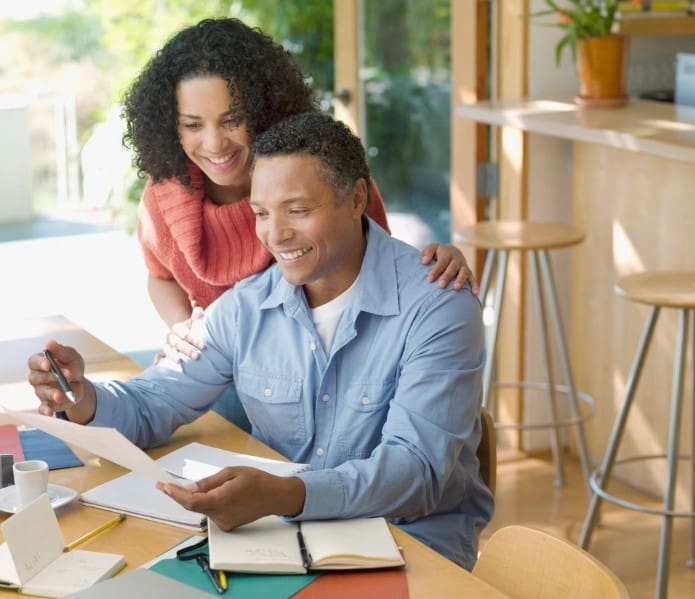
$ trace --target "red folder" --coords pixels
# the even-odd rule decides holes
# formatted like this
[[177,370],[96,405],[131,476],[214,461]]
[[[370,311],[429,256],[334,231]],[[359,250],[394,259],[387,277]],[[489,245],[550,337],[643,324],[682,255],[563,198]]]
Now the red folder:
[[0,454],[12,454],[14,457],[14,462],[23,461],[25,458],[16,424],[5,424],[0,426]]
[[409,596],[405,568],[377,569],[369,570],[332,572],[322,572],[318,578],[293,595],[291,599],[353,599],[357,597],[361,599],[408,599]]

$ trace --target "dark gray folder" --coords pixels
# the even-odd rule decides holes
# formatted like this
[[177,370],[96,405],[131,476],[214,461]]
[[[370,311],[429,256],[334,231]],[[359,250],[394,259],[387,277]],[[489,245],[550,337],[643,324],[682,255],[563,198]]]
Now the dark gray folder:
[[138,568],[98,583],[86,589],[68,596],[72,599],[152,599],[158,597],[165,597],[169,599],[210,599],[210,595],[190,586],[147,569]]

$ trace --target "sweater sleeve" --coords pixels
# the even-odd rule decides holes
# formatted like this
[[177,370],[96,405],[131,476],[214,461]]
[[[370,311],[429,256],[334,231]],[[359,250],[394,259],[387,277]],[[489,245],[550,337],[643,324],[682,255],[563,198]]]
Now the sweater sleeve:
[[386,211],[383,199],[376,183],[372,177],[370,188],[371,201],[366,210],[366,214],[381,226],[386,232],[391,233],[386,216]]
[[164,279],[174,279],[173,275],[165,266],[158,256],[160,245],[165,242],[160,234],[158,234],[158,222],[161,221],[161,215],[156,214],[156,203],[150,181],[148,181],[142,195],[138,210],[137,233],[146,266],[150,274],[154,277]]

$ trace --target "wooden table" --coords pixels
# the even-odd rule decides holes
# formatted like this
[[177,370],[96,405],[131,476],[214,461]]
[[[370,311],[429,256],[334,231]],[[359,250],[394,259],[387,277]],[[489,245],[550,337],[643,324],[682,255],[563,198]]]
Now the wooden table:
[[[27,323],[25,334],[12,341],[6,337],[0,340],[0,349],[5,356],[10,350],[15,368],[0,370],[0,403],[12,402],[18,389],[22,388],[32,394],[26,379],[26,361],[30,354],[40,350],[46,338],[53,337],[60,341],[66,340],[84,354],[89,378],[102,379],[107,376],[124,378],[142,370],[138,365],[62,317],[52,317]],[[505,597],[501,593],[396,527],[391,527],[397,543],[404,548],[409,593],[412,599],[438,597]],[[184,529],[129,516],[126,521],[85,543],[84,549],[115,552],[125,555],[127,563],[126,570],[136,568],[192,534]],[[150,450],[149,454],[156,458],[190,442],[196,441],[229,450],[274,458],[282,457],[271,449],[213,412],[209,412],[195,422],[180,428],[165,446]],[[50,471],[50,482],[66,486],[81,492],[127,472],[124,468],[75,448],[86,466]],[[85,506],[75,501],[56,510],[64,536],[68,542],[91,530],[113,516],[111,512]],[[17,596],[15,591],[0,590],[0,596]],[[9,516],[0,514],[0,522]]]

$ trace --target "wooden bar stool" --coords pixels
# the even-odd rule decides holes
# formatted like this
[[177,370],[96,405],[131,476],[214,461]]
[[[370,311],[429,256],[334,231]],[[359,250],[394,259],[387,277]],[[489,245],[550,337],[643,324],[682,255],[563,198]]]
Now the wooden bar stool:
[[[498,220],[481,222],[460,231],[464,243],[487,250],[481,282],[480,299],[484,306],[494,271],[496,275],[493,303],[493,319],[487,345],[487,356],[483,376],[483,405],[495,415],[496,429],[514,429],[518,430],[547,429],[551,430],[551,445],[556,474],[554,485],[564,486],[564,468],[559,430],[569,427],[575,427],[579,458],[587,486],[591,470],[584,432],[583,423],[594,411],[594,400],[588,394],[576,391],[572,374],[548,250],[568,247],[581,243],[585,236],[582,230],[570,224],[546,222],[509,221]],[[534,287],[541,329],[541,342],[545,362],[546,382],[493,380],[495,369],[495,355],[510,251],[521,251],[531,258]],[[550,419],[545,422],[502,423],[498,421],[490,399],[492,387],[511,387],[544,392],[547,397]],[[549,319],[555,333],[555,343],[565,385],[556,384],[554,379],[548,330]],[[557,394],[568,397],[571,414],[568,418],[558,415]],[[546,299],[549,306],[549,316],[546,309]],[[586,407],[582,413],[580,402]]]
[[[600,466],[590,477],[592,495],[579,540],[579,545],[586,549],[589,545],[598,519],[601,502],[605,500],[624,508],[663,516],[660,538],[655,597],[664,598],[667,591],[673,519],[678,516],[690,518],[690,541],[688,566],[695,567],[695,470],[693,466],[693,453],[688,456],[679,455],[679,443],[688,330],[689,321],[695,308],[695,271],[664,271],[643,273],[620,278],[615,291],[629,300],[651,306],[627,381],[623,399],[615,420],[606,451]],[[647,353],[661,308],[674,308],[679,310],[679,321],[675,350],[672,384],[667,451],[666,455],[641,455],[615,460],[618,452]],[[666,459],[667,466],[662,509],[653,508],[622,499],[606,490],[614,466],[622,463],[658,459]],[[691,464],[692,485],[691,492],[691,511],[675,511],[675,498],[678,459],[689,459]],[[695,319],[692,334],[693,349],[695,353]],[[695,406],[695,382],[692,401]],[[695,430],[693,430],[693,443],[695,443]]]

